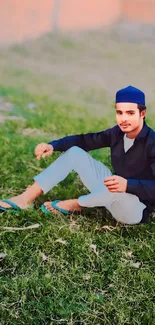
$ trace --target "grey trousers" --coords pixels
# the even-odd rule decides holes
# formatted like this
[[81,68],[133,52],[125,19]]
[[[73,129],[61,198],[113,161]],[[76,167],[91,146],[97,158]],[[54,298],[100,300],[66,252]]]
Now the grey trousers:
[[45,194],[60,182],[66,178],[69,173],[73,170],[78,174],[82,182],[90,192],[89,194],[78,197],[78,202],[80,206],[87,207],[98,207],[103,206],[107,208],[115,219],[120,222],[128,224],[135,224],[140,222],[142,218],[142,213],[146,206],[140,202],[138,197],[134,195],[128,193],[110,192],[104,184],[104,179],[107,177],[112,175],[111,171],[102,163],[98,161],[93,158],[85,151],[77,146],[73,146],[65,152],[60,155],[53,163],[42,172],[38,175],[33,178],[39,185]]

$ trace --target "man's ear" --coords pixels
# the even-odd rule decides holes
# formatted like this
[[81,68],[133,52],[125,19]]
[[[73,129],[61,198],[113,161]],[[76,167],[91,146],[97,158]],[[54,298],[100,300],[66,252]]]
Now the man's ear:
[[140,115],[143,119],[146,115],[146,110],[144,110],[140,112]]

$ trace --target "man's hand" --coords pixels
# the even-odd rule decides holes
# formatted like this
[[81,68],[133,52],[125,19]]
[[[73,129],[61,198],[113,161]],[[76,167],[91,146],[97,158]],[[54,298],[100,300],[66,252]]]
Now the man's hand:
[[54,150],[53,146],[49,144],[45,143],[40,143],[42,144],[38,144],[35,149],[34,153],[35,153],[37,159],[40,160],[41,157],[44,158],[49,156],[52,155],[52,154]]
[[113,176],[107,177],[106,177],[104,181],[104,185],[107,187],[110,192],[126,192],[127,186],[127,179],[124,178],[120,176],[114,175]]

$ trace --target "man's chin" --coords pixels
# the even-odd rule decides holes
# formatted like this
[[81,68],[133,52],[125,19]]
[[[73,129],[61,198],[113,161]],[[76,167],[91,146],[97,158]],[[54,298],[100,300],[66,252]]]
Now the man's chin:
[[125,127],[121,126],[120,127],[123,132],[128,132],[132,131],[131,128],[130,124],[129,126],[123,126]]

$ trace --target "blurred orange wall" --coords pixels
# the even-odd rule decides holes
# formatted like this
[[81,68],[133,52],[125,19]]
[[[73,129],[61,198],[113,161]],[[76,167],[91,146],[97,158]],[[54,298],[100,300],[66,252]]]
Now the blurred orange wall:
[[155,24],[155,0],[126,0],[124,1],[123,2],[123,6],[122,11],[123,9],[123,15],[124,19],[127,19],[131,21],[138,22],[148,23]]
[[54,0],[0,0],[0,42],[6,43],[14,41],[20,42],[21,41],[28,38],[32,38],[40,35],[40,34],[48,32],[51,28],[52,24],[51,20]]
[[76,0],[60,0],[60,9],[58,17],[58,24],[59,28],[64,29],[81,29],[96,28],[115,23],[121,15],[122,4],[122,0],[82,0],[84,1]]
[[155,0],[75,0],[0,0],[0,44],[4,43],[20,42],[26,39],[33,38],[55,29],[64,30],[75,30],[94,29],[113,24],[122,19],[130,21],[139,22],[151,23],[155,24]]

